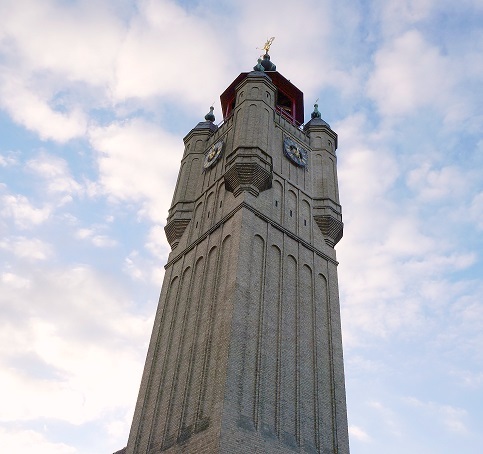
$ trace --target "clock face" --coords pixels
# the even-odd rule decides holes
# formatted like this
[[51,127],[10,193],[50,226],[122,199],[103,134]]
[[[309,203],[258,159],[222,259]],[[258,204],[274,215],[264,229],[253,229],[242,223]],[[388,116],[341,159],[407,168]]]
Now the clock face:
[[205,157],[204,163],[203,165],[204,169],[207,169],[214,165],[218,160],[222,153],[223,149],[224,142],[221,140],[212,145],[212,146]]
[[291,139],[287,137],[284,140],[283,149],[285,156],[298,166],[302,167],[306,167],[308,162],[308,152]]

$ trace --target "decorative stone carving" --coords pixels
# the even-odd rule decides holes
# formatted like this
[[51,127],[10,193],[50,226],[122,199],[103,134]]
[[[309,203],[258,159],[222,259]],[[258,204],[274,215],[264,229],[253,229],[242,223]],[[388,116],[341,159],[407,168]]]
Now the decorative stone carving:
[[330,246],[333,247],[339,242],[343,235],[343,225],[340,205],[329,199],[318,199],[314,200],[318,205],[314,206],[313,215],[315,222],[323,234],[325,242]]
[[227,169],[224,176],[225,182],[225,188],[236,196],[245,191],[257,196],[264,190],[271,188],[272,184],[272,171],[271,158],[259,149],[252,149],[248,148],[238,150],[227,157]]
[[178,245],[179,241],[191,219],[173,219],[167,223],[164,229],[168,241],[172,249],[173,249]]
[[333,247],[339,242],[343,235],[343,223],[330,215],[315,215],[314,218],[318,226],[324,235],[326,244]]

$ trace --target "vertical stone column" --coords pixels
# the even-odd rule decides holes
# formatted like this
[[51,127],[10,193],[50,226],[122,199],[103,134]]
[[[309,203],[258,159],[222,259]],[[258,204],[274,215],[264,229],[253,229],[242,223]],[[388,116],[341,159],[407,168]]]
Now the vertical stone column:
[[272,176],[272,159],[269,153],[269,146],[272,142],[274,131],[274,124],[273,119],[276,88],[271,82],[268,76],[261,72],[251,72],[236,89],[236,105],[235,109],[233,149],[231,153],[227,155],[226,160],[225,187],[236,196],[245,191],[257,196],[262,191],[271,188]]
[[204,152],[206,148],[206,143],[217,128],[211,121],[200,122],[184,139],[185,148],[177,183],[167,220],[165,231],[168,240],[173,250],[178,245],[179,241],[191,219],[193,214],[194,205],[194,201],[198,192],[198,187],[203,169]]
[[335,151],[337,147],[337,134],[330,127],[327,123],[319,118],[313,118],[305,125],[304,129],[308,134],[312,151],[312,172],[313,196],[313,216],[318,226],[324,235],[325,242],[333,248],[342,237],[343,233],[343,228],[341,208],[339,201],[337,174],[337,159]]

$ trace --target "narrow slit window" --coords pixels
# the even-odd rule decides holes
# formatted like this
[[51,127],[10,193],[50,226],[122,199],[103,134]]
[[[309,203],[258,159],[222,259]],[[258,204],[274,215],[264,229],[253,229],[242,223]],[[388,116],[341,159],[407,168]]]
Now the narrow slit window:
[[220,201],[219,207],[221,208],[222,206],[222,202],[224,201]]
[[305,218],[304,220],[304,226],[308,225],[307,224],[307,222]]
[[278,200],[275,201],[275,206],[278,207]]
[[290,217],[292,217],[292,213],[293,214],[291,209],[290,212]]

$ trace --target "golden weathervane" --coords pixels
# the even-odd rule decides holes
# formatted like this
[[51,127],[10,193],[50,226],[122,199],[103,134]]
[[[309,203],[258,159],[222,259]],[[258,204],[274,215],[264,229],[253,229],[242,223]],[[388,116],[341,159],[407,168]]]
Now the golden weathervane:
[[268,39],[262,49],[263,50],[265,50],[265,53],[268,54],[268,52],[275,38],[276,37],[272,37]]

